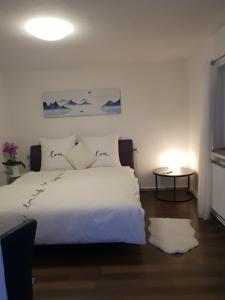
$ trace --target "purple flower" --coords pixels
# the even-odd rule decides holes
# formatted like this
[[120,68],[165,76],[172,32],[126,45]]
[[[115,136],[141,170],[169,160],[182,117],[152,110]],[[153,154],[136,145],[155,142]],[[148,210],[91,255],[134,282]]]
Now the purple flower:
[[5,143],[3,147],[3,153],[9,156],[10,158],[11,159],[15,161],[16,159],[17,152],[18,146],[13,143]]

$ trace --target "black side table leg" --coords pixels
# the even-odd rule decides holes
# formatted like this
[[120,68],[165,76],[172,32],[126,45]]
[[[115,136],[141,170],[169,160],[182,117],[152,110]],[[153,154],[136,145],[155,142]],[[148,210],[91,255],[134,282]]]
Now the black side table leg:
[[157,194],[158,192],[158,178],[156,174],[155,175],[155,183],[156,189],[155,193]]
[[174,201],[176,201],[176,177],[174,175]]
[[190,190],[190,176],[188,176],[188,190]]

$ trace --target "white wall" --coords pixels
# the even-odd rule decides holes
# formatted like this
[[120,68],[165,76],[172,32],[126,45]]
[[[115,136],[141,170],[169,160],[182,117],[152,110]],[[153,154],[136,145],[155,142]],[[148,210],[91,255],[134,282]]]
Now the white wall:
[[[189,117],[188,136],[189,148],[189,152],[191,159],[191,166],[198,174],[199,166],[200,144],[201,126],[201,103],[203,96],[204,69],[204,60],[202,56],[202,51],[196,53],[187,61],[188,71],[188,99],[189,111],[188,109]],[[198,186],[198,177],[196,176],[192,178],[191,184],[193,192],[197,194]]]
[[[154,182],[151,170],[160,165],[160,154],[171,148],[176,148],[182,151],[189,151],[192,157],[191,167],[198,171],[198,162],[201,131],[201,121],[204,116],[201,108],[208,90],[209,61],[225,53],[225,26],[207,41],[186,61],[179,61],[150,64],[84,68],[63,70],[54,70],[23,72],[13,72],[5,73],[0,78],[0,144],[10,135],[11,140],[19,143],[21,150],[21,158],[25,159],[29,151],[29,146],[38,142],[38,136],[58,137],[76,132],[78,136],[85,135],[101,135],[117,131],[122,137],[128,137],[133,139],[138,151],[135,155],[136,167],[142,188],[154,187]],[[122,92],[122,114],[114,116],[101,116],[53,119],[43,119],[41,98],[42,92],[80,88],[97,88],[101,87],[120,87]],[[9,108],[12,131],[7,130],[6,122],[8,117],[7,110]],[[197,181],[192,182],[192,188],[197,192]],[[7,98],[7,108],[5,102]]]
[[[22,160],[28,155],[30,145],[37,143],[40,136],[59,137],[76,132],[78,136],[87,135],[99,135],[117,132],[122,137],[132,138],[138,151],[135,155],[136,167],[142,188],[154,187],[154,179],[151,173],[152,169],[160,165],[160,154],[166,150],[175,147],[182,151],[188,151],[187,77],[185,61],[176,61],[169,63],[163,63],[92,68],[82,68],[71,70],[54,70],[23,72],[12,72],[4,74],[4,83],[7,93],[7,99],[13,124],[13,141],[17,141],[21,148]],[[43,119],[41,98],[43,92],[81,88],[103,88],[120,86],[122,94],[122,115],[78,117],[47,119]]]
[[3,144],[9,136],[9,132],[10,130],[9,126],[10,126],[8,110],[7,109],[6,100],[4,91],[2,74],[0,74],[0,185],[4,184],[6,182],[6,178],[4,173],[5,169],[2,163],[4,160],[4,158],[2,154],[2,148]]

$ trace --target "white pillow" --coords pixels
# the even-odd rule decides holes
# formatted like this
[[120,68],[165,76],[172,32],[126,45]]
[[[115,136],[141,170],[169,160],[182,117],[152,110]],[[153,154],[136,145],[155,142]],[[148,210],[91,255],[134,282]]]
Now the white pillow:
[[119,139],[118,135],[109,135],[111,136],[93,137],[82,137],[82,141],[84,141],[88,146],[94,155],[96,159],[96,162],[90,167],[104,167],[117,166],[121,166],[119,158],[118,147],[118,139]]
[[71,150],[65,155],[66,159],[71,163],[71,165],[77,169],[84,169],[92,165],[96,160],[95,156],[94,155],[87,145],[82,141],[80,141],[80,143]]
[[58,139],[56,139],[40,138],[41,148],[42,157],[41,164],[41,170],[48,170],[67,169],[72,169],[71,165],[69,163],[64,156],[66,154],[74,147],[75,143],[75,135],[67,137],[64,138]]

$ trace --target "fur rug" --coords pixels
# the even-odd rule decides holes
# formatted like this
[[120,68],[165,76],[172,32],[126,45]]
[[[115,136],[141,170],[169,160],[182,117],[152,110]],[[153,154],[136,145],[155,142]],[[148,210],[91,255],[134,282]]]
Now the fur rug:
[[193,248],[198,246],[199,242],[197,240],[194,236],[195,235],[195,231],[191,224],[191,219],[159,218],[149,218],[150,222],[149,230],[151,235],[150,234],[149,242],[153,245],[170,254],[179,253],[184,253]]

